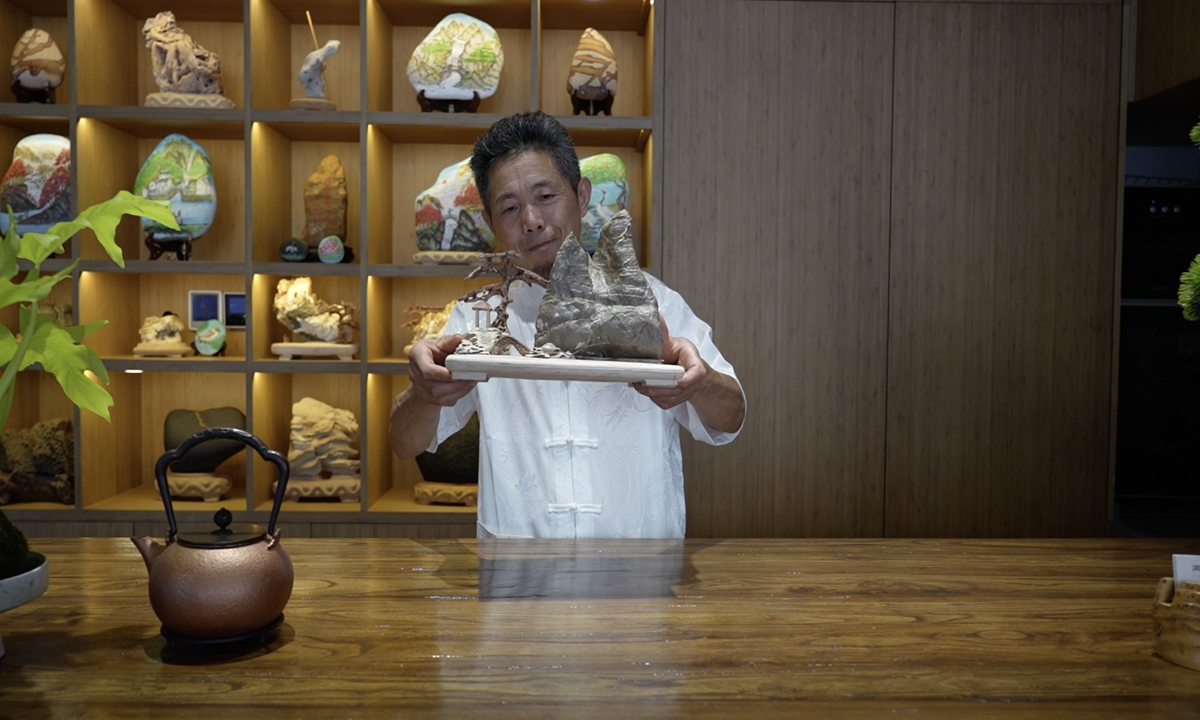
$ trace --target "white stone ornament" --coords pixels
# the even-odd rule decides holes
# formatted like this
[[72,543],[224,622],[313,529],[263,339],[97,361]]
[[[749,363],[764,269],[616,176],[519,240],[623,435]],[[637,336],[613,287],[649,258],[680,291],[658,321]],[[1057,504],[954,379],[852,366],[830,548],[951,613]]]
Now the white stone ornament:
[[504,60],[504,54],[498,33],[492,26],[474,17],[461,13],[452,13],[444,18],[414,50],[407,67],[407,77],[417,92],[419,100],[466,101],[474,98],[485,99],[496,93]]
[[309,53],[306,57],[299,73],[299,81],[305,88],[304,97],[291,100],[291,109],[324,110],[336,110],[336,106],[333,102],[326,99],[324,93],[325,83],[323,75],[326,68],[326,62],[340,49],[340,40],[330,40],[322,47]]

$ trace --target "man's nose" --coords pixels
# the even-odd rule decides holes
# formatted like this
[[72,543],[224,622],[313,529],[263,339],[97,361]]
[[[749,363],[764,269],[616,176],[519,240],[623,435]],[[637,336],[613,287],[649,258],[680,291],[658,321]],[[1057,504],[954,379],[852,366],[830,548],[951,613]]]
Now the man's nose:
[[543,229],[544,223],[541,214],[533,204],[525,206],[522,212],[522,217],[523,229],[526,234],[535,233]]

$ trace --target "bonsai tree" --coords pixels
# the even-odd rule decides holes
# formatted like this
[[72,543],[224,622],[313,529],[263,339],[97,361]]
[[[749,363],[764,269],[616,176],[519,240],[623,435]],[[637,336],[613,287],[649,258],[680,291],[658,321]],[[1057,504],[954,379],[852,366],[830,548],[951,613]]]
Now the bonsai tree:
[[[85,373],[89,371],[104,384],[108,383],[107,373],[98,355],[80,341],[106,324],[107,320],[99,320],[80,326],[65,326],[49,316],[36,312],[36,302],[47,297],[56,284],[72,275],[79,260],[49,277],[41,275],[41,266],[48,257],[61,251],[66,241],[83,229],[92,230],[111,260],[124,268],[123,252],[115,240],[115,229],[124,215],[148,217],[173,228],[179,228],[167,204],[144,199],[123,190],[111,199],[84,209],[75,220],[55,224],[45,232],[20,235],[10,207],[8,232],[0,242],[0,308],[18,304],[19,335],[14,335],[9,328],[0,325],[0,365],[4,368],[0,380],[0,430],[6,425],[12,405],[18,373],[35,362],[52,374],[72,403],[108,420],[112,399],[106,390]],[[0,511],[0,579],[24,572],[28,547],[21,532]],[[19,260],[28,266],[21,281],[15,281],[23,269]]]

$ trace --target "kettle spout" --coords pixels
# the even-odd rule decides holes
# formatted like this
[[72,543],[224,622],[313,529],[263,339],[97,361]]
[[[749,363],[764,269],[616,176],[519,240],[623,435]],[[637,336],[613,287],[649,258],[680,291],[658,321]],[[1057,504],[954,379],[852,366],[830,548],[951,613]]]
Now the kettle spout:
[[154,539],[148,536],[133,537],[131,540],[140,552],[148,570],[150,570],[157,557],[165,550],[167,546],[154,540]]

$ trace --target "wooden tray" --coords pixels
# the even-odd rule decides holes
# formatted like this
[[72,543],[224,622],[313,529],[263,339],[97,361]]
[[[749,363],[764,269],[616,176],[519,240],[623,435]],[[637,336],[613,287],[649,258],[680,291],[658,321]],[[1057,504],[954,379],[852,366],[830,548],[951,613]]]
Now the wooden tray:
[[681,366],[649,362],[605,360],[527,358],[520,356],[486,355],[464,355],[447,356],[445,363],[455,380],[468,380],[485,381],[492,377],[529,379],[635,383],[642,382],[649,386],[675,387],[685,372]]

